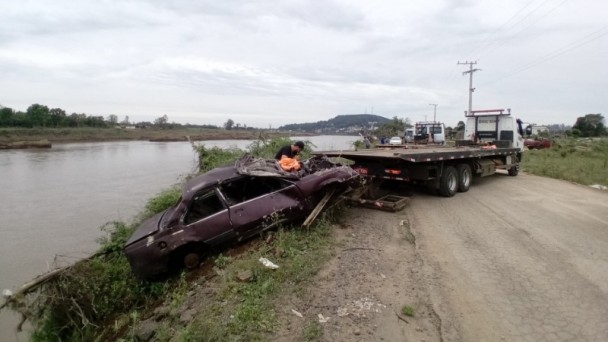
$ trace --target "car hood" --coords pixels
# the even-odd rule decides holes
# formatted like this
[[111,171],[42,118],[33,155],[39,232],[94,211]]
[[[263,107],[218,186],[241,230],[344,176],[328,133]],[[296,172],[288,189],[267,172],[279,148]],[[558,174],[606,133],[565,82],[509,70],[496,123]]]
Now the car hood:
[[158,231],[159,227],[159,223],[161,219],[166,212],[166,211],[155,215],[152,217],[144,221],[135,231],[127,241],[126,244],[127,246],[141,239]]

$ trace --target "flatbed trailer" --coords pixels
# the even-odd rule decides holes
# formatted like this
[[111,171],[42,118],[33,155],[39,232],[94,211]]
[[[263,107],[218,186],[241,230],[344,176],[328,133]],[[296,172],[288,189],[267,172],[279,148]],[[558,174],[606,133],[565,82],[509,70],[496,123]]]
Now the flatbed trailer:
[[497,169],[506,169],[510,176],[517,176],[519,169],[519,163],[521,159],[521,148],[513,147],[496,147],[502,144],[498,141],[494,144],[475,145],[451,147],[439,146],[411,146],[391,148],[382,148],[357,150],[325,151],[314,152],[315,155],[324,155],[328,157],[340,157],[354,161],[352,167],[362,175],[370,178],[392,180],[417,183],[425,183],[438,190],[442,196],[451,197],[457,192],[467,192],[471,184],[473,175],[486,176],[494,174]]

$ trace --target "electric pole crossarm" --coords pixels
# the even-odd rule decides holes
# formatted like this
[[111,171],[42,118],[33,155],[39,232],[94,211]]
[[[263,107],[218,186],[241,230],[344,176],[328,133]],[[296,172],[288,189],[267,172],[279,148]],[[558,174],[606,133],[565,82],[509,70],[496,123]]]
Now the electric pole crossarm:
[[461,63],[461,62],[456,63],[459,65],[469,65],[469,70],[464,72],[463,71],[463,75],[469,74],[469,97],[468,110],[466,114],[466,116],[471,116],[472,114],[472,93],[474,92],[475,88],[474,89],[472,85],[473,79],[473,73],[477,71],[481,71],[481,69],[473,69],[473,65],[478,63],[476,61],[474,62],[467,62],[469,61]]

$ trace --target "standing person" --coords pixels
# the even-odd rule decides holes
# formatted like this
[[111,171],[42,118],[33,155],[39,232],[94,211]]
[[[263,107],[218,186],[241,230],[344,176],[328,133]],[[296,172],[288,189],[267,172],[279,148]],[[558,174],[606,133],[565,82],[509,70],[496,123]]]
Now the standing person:
[[284,146],[276,153],[275,158],[276,160],[280,160],[283,156],[290,158],[293,158],[301,152],[304,148],[304,143],[301,141],[297,141],[293,144]]

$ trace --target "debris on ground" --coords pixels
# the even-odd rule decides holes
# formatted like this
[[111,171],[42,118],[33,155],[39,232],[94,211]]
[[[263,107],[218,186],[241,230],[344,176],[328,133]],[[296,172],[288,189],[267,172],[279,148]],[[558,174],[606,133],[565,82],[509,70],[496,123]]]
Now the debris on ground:
[[279,266],[275,264],[266,258],[262,257],[258,260],[266,267],[272,269],[278,269],[279,267]]

